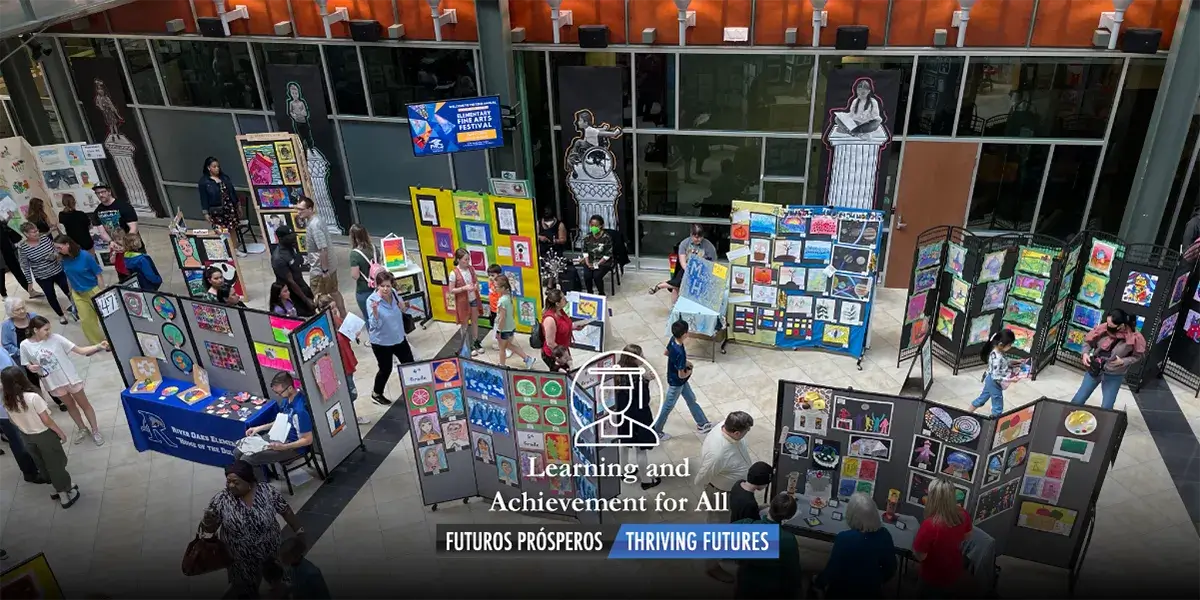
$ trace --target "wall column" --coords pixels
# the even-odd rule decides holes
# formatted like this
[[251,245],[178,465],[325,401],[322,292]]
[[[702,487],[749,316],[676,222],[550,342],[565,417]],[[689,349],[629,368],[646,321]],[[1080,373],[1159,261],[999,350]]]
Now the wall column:
[[0,63],[0,73],[3,77],[14,108],[14,117],[22,135],[31,146],[53,144],[54,140],[49,117],[42,104],[41,97],[32,76],[32,63],[26,49],[20,47],[22,42],[15,37],[0,41],[0,57],[12,54],[8,59]]
[[1200,0],[1185,0],[1149,125],[1149,136],[1143,148],[1119,235],[1128,243],[1155,243],[1159,229],[1170,201],[1169,196],[1175,173],[1185,146],[1189,123],[1200,96]]
[[491,151],[493,173],[498,175],[499,171],[515,171],[518,178],[531,179],[525,168],[525,140],[521,130],[525,109],[520,102],[520,96],[517,91],[511,40],[511,25],[508,0],[476,0],[476,14],[478,30],[481,73],[484,95],[499,95],[501,105],[511,107],[518,125],[512,130],[505,131],[506,141],[505,147]]
[[72,91],[71,77],[65,65],[68,58],[59,56],[62,46],[58,46],[53,54],[39,60],[46,84],[49,88],[57,110],[60,122],[64,130],[64,139],[68,142],[82,142],[89,141],[89,136],[81,114],[81,108],[75,100],[75,96]]

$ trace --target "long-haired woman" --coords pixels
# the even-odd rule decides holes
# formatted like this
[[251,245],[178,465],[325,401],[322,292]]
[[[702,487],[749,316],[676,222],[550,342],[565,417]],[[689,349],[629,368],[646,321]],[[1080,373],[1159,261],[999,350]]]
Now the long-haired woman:
[[37,466],[39,472],[48,478],[56,491],[52,498],[58,499],[63,508],[70,508],[78,499],[80,494],[77,486],[72,483],[70,475],[66,470],[67,457],[62,445],[67,439],[66,435],[52,419],[48,408],[35,386],[25,375],[24,369],[14,366],[5,368],[0,374],[0,382],[3,386],[3,403],[11,421],[20,430],[25,447]]
[[916,534],[913,544],[914,557],[920,562],[919,575],[921,597],[954,597],[953,589],[964,571],[964,562],[961,545],[972,529],[971,519],[967,513],[958,503],[956,486],[947,480],[937,479],[930,484],[927,491],[924,518]]
[[43,199],[34,197],[30,199],[27,210],[26,221],[34,223],[37,227],[39,233],[44,234],[48,234],[57,233],[57,229],[58,223],[47,209],[46,203]]
[[478,318],[481,313],[480,287],[470,261],[468,249],[459,247],[454,253],[454,268],[449,275],[449,291],[454,295],[456,320],[459,326],[462,339],[462,347],[460,355],[464,357],[477,356],[483,353],[482,347],[478,339]]
[[40,376],[50,394],[62,398],[67,406],[69,413],[77,428],[73,443],[78,444],[90,435],[97,447],[105,442],[99,429],[96,414],[85,393],[83,380],[78,374],[70,357],[71,353],[87,356],[110,349],[107,340],[91,346],[78,346],[63,336],[51,332],[50,322],[41,316],[30,319],[29,336],[20,345],[21,363]]
[[96,344],[105,339],[101,324],[92,304],[92,298],[104,287],[103,270],[92,254],[83,251],[71,237],[65,234],[59,234],[54,240],[54,244],[59,254],[63,270],[66,275],[72,291],[71,297],[76,309],[85,336],[90,343]]
[[77,202],[73,194],[67,193],[62,195],[61,202],[63,207],[58,216],[59,221],[65,233],[78,245],[80,249],[91,254],[99,262],[99,258],[94,249],[94,241],[91,234],[92,227],[89,215],[77,209]]
[[349,235],[351,246],[350,257],[350,274],[356,285],[355,297],[363,319],[367,320],[367,299],[372,293],[374,284],[373,271],[378,271],[378,256],[368,231],[361,224],[352,224],[349,230]]

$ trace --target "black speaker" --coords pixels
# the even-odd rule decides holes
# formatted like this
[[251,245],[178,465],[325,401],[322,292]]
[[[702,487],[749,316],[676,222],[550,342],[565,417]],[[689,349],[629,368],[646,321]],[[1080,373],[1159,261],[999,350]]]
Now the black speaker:
[[201,35],[207,37],[222,38],[226,36],[221,18],[217,17],[198,17],[197,22]]
[[1120,32],[1121,37],[1120,46],[1122,51],[1128,53],[1155,54],[1158,50],[1163,33],[1161,29],[1139,28],[1129,28]]
[[579,46],[582,48],[606,48],[609,43],[609,29],[607,25],[583,25],[578,27]]
[[839,50],[863,50],[868,47],[869,29],[867,26],[855,25],[850,26],[839,26],[837,30],[835,48]]
[[381,27],[379,22],[374,20],[349,20],[348,23],[351,36],[354,41],[365,42],[378,42],[381,34]]

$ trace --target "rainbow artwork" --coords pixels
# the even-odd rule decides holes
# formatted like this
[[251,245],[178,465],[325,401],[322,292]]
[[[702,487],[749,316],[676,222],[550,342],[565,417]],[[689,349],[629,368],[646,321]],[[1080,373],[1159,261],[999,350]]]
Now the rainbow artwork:
[[301,359],[306,362],[310,360],[331,344],[327,315],[321,315],[308,326],[302,329],[298,337],[300,345]]

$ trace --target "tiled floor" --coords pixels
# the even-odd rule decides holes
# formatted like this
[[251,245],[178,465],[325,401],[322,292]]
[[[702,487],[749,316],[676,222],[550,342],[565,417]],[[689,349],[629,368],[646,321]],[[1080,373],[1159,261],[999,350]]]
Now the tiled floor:
[[[146,596],[162,593],[214,596],[225,587],[222,575],[184,578],[178,563],[211,496],[222,487],[221,470],[134,450],[118,398],[122,385],[107,354],[76,361],[109,441],[99,448],[89,442],[68,446],[71,472],[84,494],[75,507],[65,511],[47,498],[49,487],[24,484],[12,459],[0,458],[0,539],[12,563],[43,550],[68,595]],[[291,499],[294,509],[330,525],[319,538],[310,556],[323,570],[335,596],[366,593],[452,596],[484,581],[500,596],[510,582],[527,584],[527,596],[599,594],[577,585],[603,568],[607,580],[669,583],[671,595],[727,598],[732,590],[702,576],[702,566],[689,561],[624,561],[618,564],[557,558],[549,570],[541,560],[513,561],[498,570],[494,561],[433,556],[433,536],[436,523],[553,523],[550,519],[489,512],[486,503],[448,504],[435,513],[422,506],[410,442],[388,432],[399,425],[366,399],[376,367],[368,349],[359,346],[358,411],[375,420],[365,428],[374,472],[365,483],[346,479],[314,496],[320,482],[304,484]],[[1082,571],[1078,595],[1118,595],[1150,585],[1188,584],[1195,598],[1200,561],[1200,540],[1180,492],[1199,505],[1195,487],[1178,487],[1175,481],[1200,468],[1200,461],[1167,438],[1152,436],[1146,418],[1128,390],[1122,390],[1116,407],[1127,410],[1130,424],[1118,458],[1100,493],[1094,537]],[[750,413],[757,422],[749,443],[755,458],[770,461],[778,378],[897,393],[909,366],[895,367],[904,291],[881,291],[872,318],[871,347],[859,372],[853,359],[815,352],[781,352],[731,344],[715,365],[698,360],[693,382],[702,408],[715,421],[734,409]],[[613,350],[637,342],[660,369],[670,294],[646,295],[645,290],[663,274],[627,271],[621,290],[609,301],[613,314],[605,347]],[[1064,572],[1003,557],[1002,596],[1058,596],[1066,593]],[[1075,370],[1052,366],[1034,382],[1021,383],[1006,393],[1009,409],[1042,396],[1069,399],[1080,379]],[[937,362],[931,399],[964,407],[979,391],[979,369],[953,375]],[[700,441],[685,409],[668,419],[667,431],[678,436],[652,452],[652,460],[678,460],[698,456]],[[182,278],[171,262],[165,230],[148,226],[144,232],[170,291],[184,292]],[[251,306],[264,306],[270,276],[264,255],[242,258],[243,280],[250,282]],[[417,358],[433,357],[455,333],[451,325],[433,323],[411,336]],[[1191,392],[1172,386],[1179,410],[1191,431],[1174,433],[1195,438],[1200,428],[1200,405]],[[804,569],[814,573],[826,560],[828,545],[802,540]],[[684,481],[669,481],[652,491],[696,498],[699,491]],[[638,514],[638,521],[689,520],[693,514]],[[81,342],[80,328],[71,324],[64,334]],[[71,428],[67,414],[54,412],[57,422]],[[386,394],[398,395],[398,381],[392,377]],[[624,495],[642,495],[642,489],[627,485]],[[44,304],[33,302],[34,311],[49,312]]]

